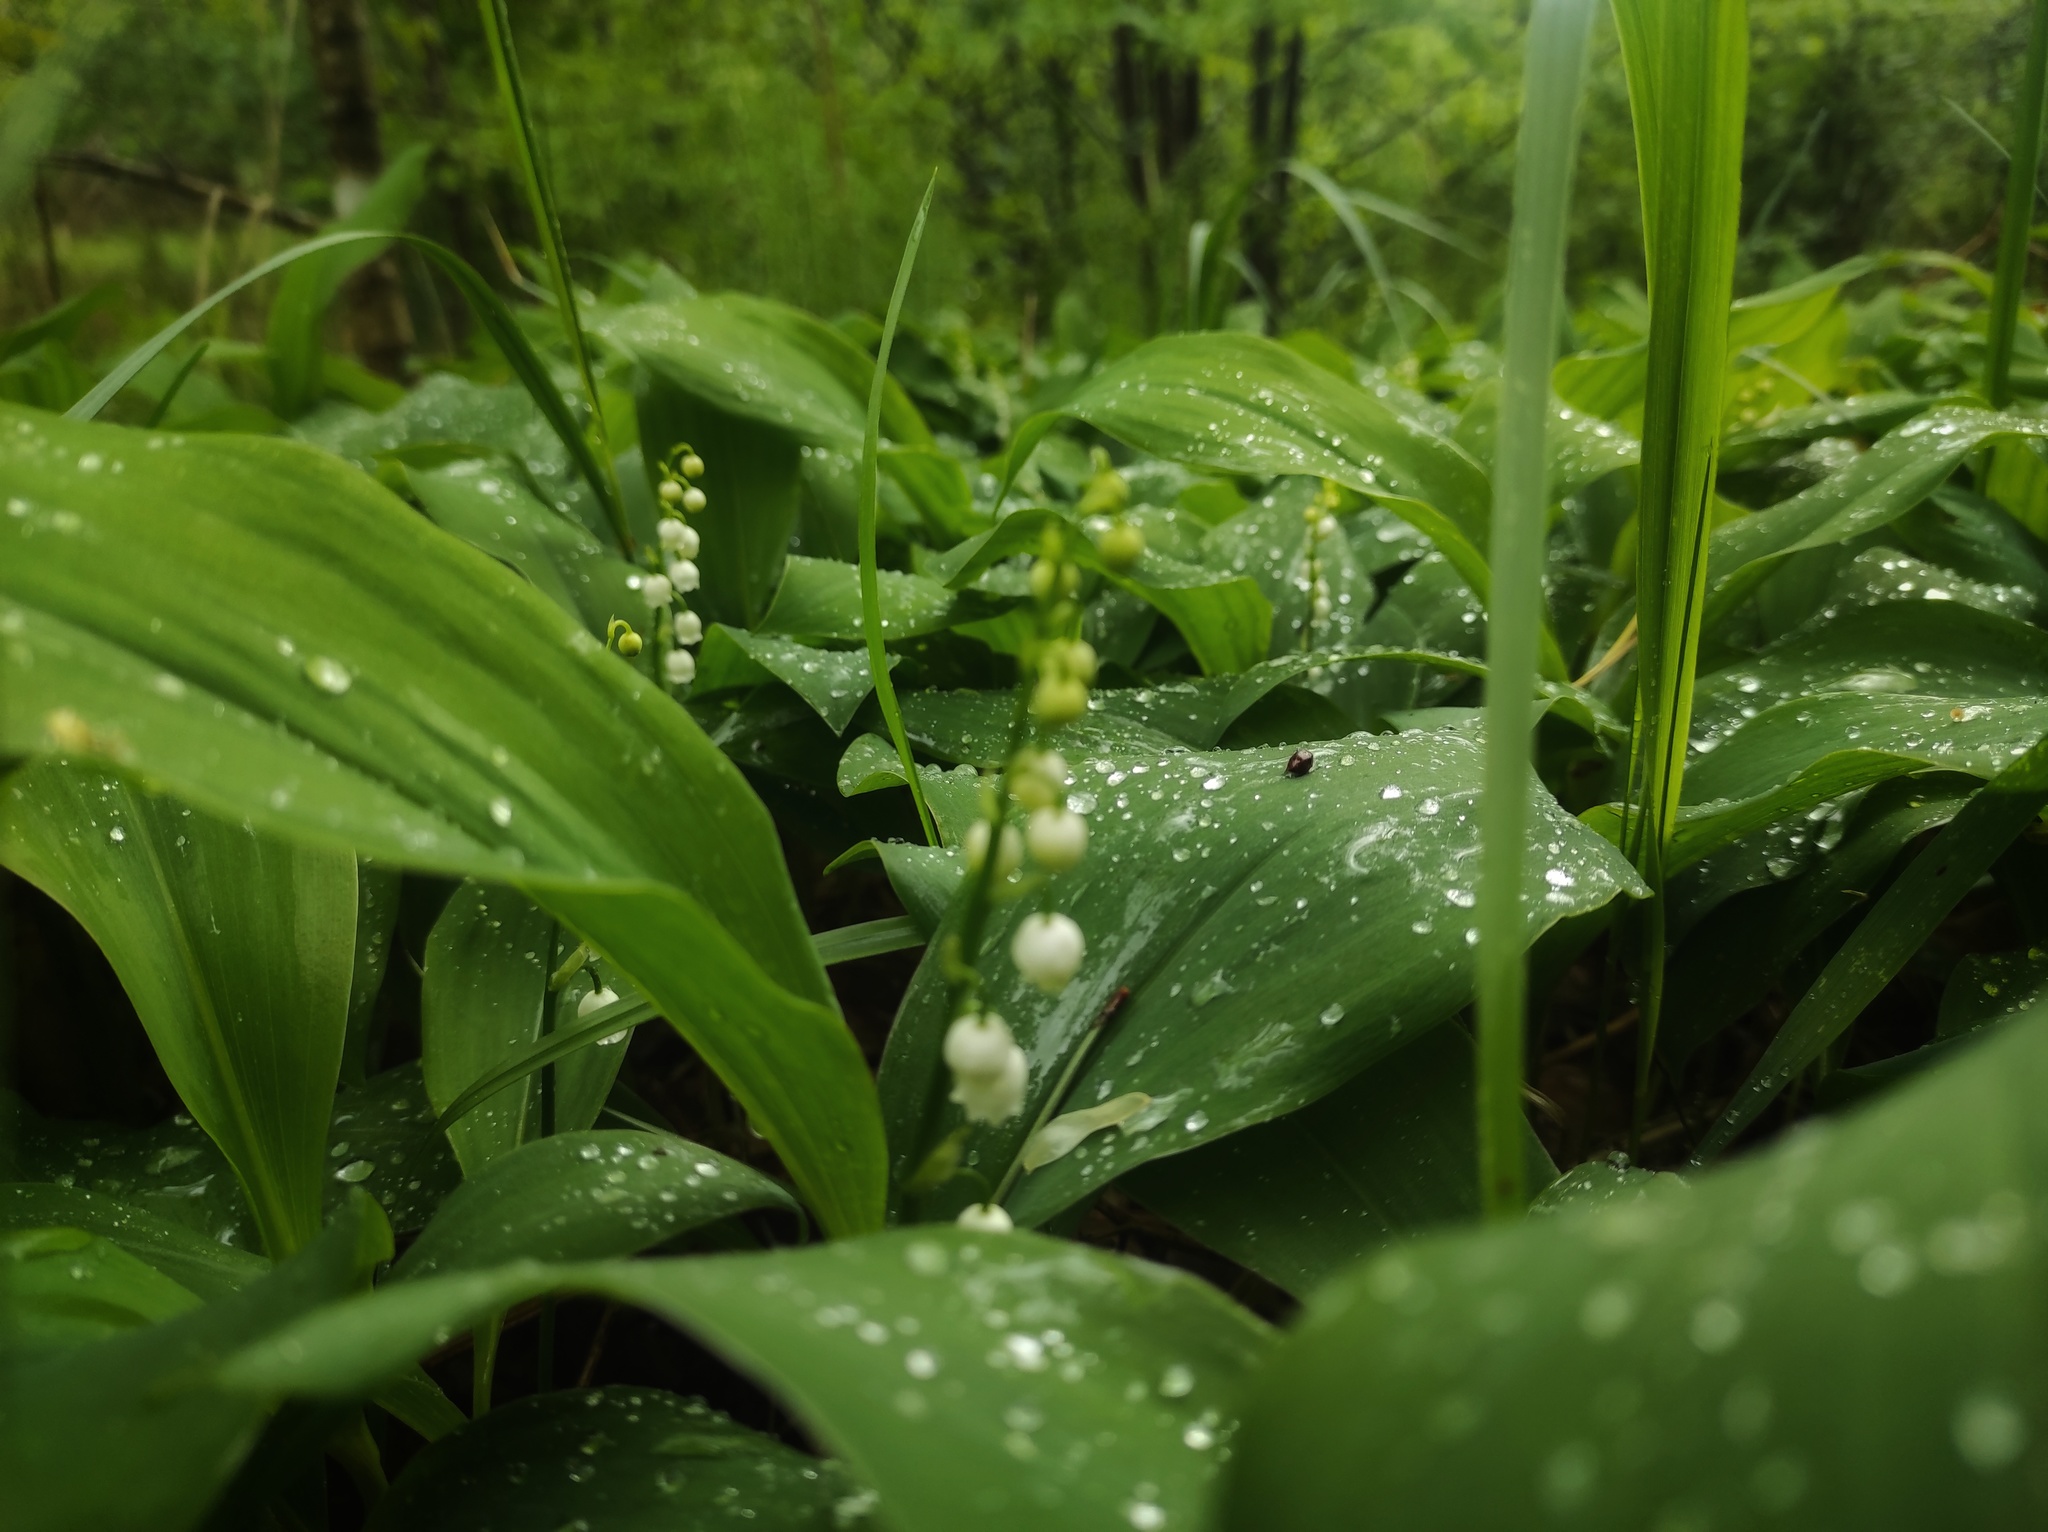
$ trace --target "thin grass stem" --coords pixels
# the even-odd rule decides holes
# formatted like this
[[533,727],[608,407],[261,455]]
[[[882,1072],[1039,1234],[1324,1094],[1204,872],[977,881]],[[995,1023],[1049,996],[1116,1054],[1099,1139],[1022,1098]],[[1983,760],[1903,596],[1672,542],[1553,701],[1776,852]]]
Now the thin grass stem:
[[2038,172],[2044,133],[2044,113],[2048,113],[2048,0],[2035,0],[2032,26],[2013,134],[1987,336],[1985,392],[1993,408],[2004,408],[2012,402],[2010,379],[2017,320],[2028,259]]

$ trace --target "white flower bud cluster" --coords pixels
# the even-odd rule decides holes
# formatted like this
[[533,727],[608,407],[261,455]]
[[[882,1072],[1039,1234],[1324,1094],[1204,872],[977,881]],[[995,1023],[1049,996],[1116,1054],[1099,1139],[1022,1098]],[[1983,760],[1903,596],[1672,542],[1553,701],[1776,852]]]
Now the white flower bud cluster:
[[1321,489],[1303,513],[1307,527],[1306,558],[1308,573],[1311,627],[1327,622],[1334,610],[1330,586],[1324,572],[1322,546],[1338,534],[1339,526],[1334,514],[1337,504],[1336,486],[1326,480]]
[[[672,453],[657,491],[663,512],[657,528],[663,572],[642,581],[643,595],[651,585],[659,585],[664,598],[658,603],[649,596],[649,606],[667,608],[671,601],[694,592],[701,586],[701,572],[694,561],[700,547],[700,535],[683,517],[703,512],[709,502],[705,493],[694,481],[705,473],[704,459],[685,444]],[[670,616],[667,629],[670,645],[662,655],[662,678],[671,686],[685,686],[696,678],[696,657],[689,651],[703,639],[701,617],[680,603]]]
[[1001,1016],[985,1011],[959,1016],[950,1026],[943,1041],[943,1055],[954,1081],[950,1099],[961,1106],[969,1122],[998,1124],[1021,1113],[1029,1080],[1029,1061]]

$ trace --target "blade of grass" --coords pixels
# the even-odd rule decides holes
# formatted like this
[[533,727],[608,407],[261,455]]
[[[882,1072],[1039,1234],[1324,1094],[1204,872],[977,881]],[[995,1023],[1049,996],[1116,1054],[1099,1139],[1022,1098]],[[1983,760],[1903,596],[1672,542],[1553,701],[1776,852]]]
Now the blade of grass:
[[1700,631],[1740,204],[1740,177],[1748,62],[1748,30],[1744,0],[1615,0],[1637,145],[1651,302],[1638,515],[1638,684],[1627,825],[1623,845],[1652,891],[1642,920],[1642,1004],[1635,1115],[1637,1133],[1645,1110],[1663,983],[1664,951],[1663,852],[1674,827],[1682,779]]
[[70,419],[92,420],[145,368],[206,314],[248,287],[292,263],[344,245],[380,241],[410,246],[431,261],[463,296],[601,501],[617,492],[616,481],[605,473],[592,447],[512,313],[478,273],[454,252],[422,236],[395,231],[355,230],[316,237],[280,253],[227,284],[134,349],[65,414]]
[[876,697],[897,751],[928,845],[938,845],[938,835],[923,791],[893,685],[884,644],[880,606],[877,542],[879,436],[882,405],[888,376],[888,364],[900,313],[938,180],[935,169],[916,216],[903,253],[878,346],[863,438],[859,483],[858,554],[864,637]]
[[1958,901],[1978,883],[2001,853],[2048,807],[2048,737],[2042,739],[1974,795],[1893,883],[1828,964],[1788,1018],[1725,1113],[1694,1152],[1694,1163],[1701,1164],[1723,1151],[1800,1071],[1813,1062],[1860,1014],[1920,948]]
[[153,428],[161,424],[182,388],[210,347],[211,341],[202,341],[180,364],[144,422],[145,426]]
[[589,406],[590,427],[607,487],[599,492],[622,550],[631,555],[633,545],[610,451],[608,433],[577,304],[557,208],[545,171],[514,48],[506,0],[478,0],[483,30],[512,130],[516,154],[532,214],[539,231],[562,323]]
[[1360,218],[1353,198],[1321,169],[1300,160],[1290,160],[1284,168],[1318,193],[1330,207],[1359,250],[1385,303],[1403,354],[1412,350],[1412,340],[1392,276],[1378,244]]
[[1526,1203],[1526,1132],[1521,1103],[1526,1044],[1526,933],[1522,904],[1529,808],[1527,793],[1543,615],[1542,577],[1548,502],[1546,431],[1560,313],[1578,122],[1595,0],[1536,0],[1529,24],[1507,278],[1503,364],[1493,489],[1492,553],[1494,577],[1487,633],[1487,710],[1479,892],[1477,1126],[1481,1206],[1490,1217],[1519,1215]]
[[1991,406],[2002,409],[2011,402],[2010,374],[2017,318],[2028,258],[2036,184],[2044,131],[2044,113],[2048,113],[2048,0],[2035,0],[2030,38],[2014,129],[1989,321],[1985,389]]

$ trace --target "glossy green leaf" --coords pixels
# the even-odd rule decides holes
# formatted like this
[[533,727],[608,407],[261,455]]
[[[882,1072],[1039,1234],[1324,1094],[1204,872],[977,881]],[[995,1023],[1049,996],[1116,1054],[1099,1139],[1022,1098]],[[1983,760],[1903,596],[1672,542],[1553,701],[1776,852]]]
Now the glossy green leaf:
[[[1479,1212],[1473,1130],[1473,1041],[1460,1026],[1439,1025],[1310,1106],[1181,1155],[1154,1160],[1119,1180],[1119,1187],[1202,1242],[1297,1295],[1306,1295],[1341,1270],[1400,1236],[1470,1219]],[[1525,1123],[1519,1133],[1531,1183],[1540,1187],[1554,1172]]]
[[1725,1149],[1795,1076],[1846,1030],[1935,930],[1936,926],[1978,882],[2008,845],[2048,807],[2048,737],[2010,763],[1964,805],[1877,902],[1798,1003],[1725,1112],[1694,1151],[1701,1163]]
[[155,1325],[55,1353],[0,1352],[0,1479],[7,1483],[9,1532],[179,1532],[195,1526],[253,1444],[267,1410],[260,1400],[214,1388],[208,1376],[220,1361],[298,1317],[362,1288],[392,1247],[387,1227],[366,1199],[356,1199],[349,1210],[283,1265],[233,1293]]
[[1737,469],[1772,460],[1828,436],[1875,440],[1936,405],[1964,403],[1964,397],[1923,395],[1901,390],[1882,390],[1780,411],[1754,426],[1725,432],[1721,446],[1720,462],[1722,469]]
[[[329,250],[286,268],[270,307],[266,341],[272,388],[272,409],[285,420],[298,417],[314,402],[319,378],[324,325],[328,308],[347,276],[382,255],[384,247],[370,241]],[[431,144],[418,143],[398,154],[347,216],[328,226],[323,232],[366,231],[404,228],[424,191]]]
[[1269,1346],[1267,1327],[1205,1284],[1178,1272],[1024,1234],[985,1237],[950,1228],[894,1232],[826,1246],[749,1255],[552,1268],[533,1263],[399,1285],[329,1310],[227,1363],[221,1381],[252,1392],[347,1397],[434,1345],[434,1335],[548,1289],[596,1293],[655,1312],[697,1335],[773,1390],[884,1506],[889,1524],[903,1532],[955,1532],[964,1510],[987,1532],[1036,1532],[1049,1524],[1105,1532],[1199,1524],[1212,1474],[1235,1432],[1234,1399]]
[[856,651],[819,648],[764,633],[759,634],[715,624],[707,630],[692,696],[712,696],[720,692],[772,682],[785,684],[816,711],[834,733],[842,735],[873,688],[866,658]]
[[1488,581],[1484,549],[1488,492],[1485,474],[1463,450],[1364,390],[1346,383],[1276,342],[1243,333],[1217,333],[1157,338],[1105,368],[1064,400],[1057,412],[1033,416],[1020,426],[1010,448],[1006,477],[1012,480],[1059,417],[1078,419],[1142,451],[1225,474],[1321,476],[1369,495],[1416,525],[1444,552],[1472,588],[1484,595]]
[[819,934],[818,942],[821,958],[829,965],[923,946],[929,937],[916,919],[909,917],[886,917],[881,919],[859,923]]
[[1959,962],[1944,989],[1940,1004],[1936,1037],[1943,1039],[1963,1036],[1982,1026],[2034,1010],[2048,994],[2048,954],[2036,946],[2020,951],[1968,955]]
[[[1037,1222],[1146,1160],[1183,1151],[1307,1105],[1457,1010],[1471,997],[1470,917],[1481,750],[1472,734],[1451,729],[1313,743],[1314,769],[1298,778],[1285,771],[1292,746],[1232,752],[1059,741],[1072,771],[1067,801],[1090,816],[1088,855],[1056,883],[1058,907],[1078,921],[1091,947],[1077,979],[1049,1000],[1013,971],[1008,942],[1032,900],[999,909],[980,958],[988,1003],[1008,1020],[1031,1060],[1031,1088],[1022,1117],[968,1134],[965,1174],[922,1200],[916,1211],[937,1218],[985,1195],[1015,1156],[1075,1048],[1093,1045],[1060,1109],[1082,1108],[1136,1090],[1155,1098],[1150,1110],[1020,1181],[1008,1204],[1019,1221]],[[938,1050],[950,1014],[939,959],[928,954],[907,995],[883,1061],[882,1088],[899,1182],[959,1123]],[[1563,814],[1530,777],[1532,841],[1540,852],[1529,867],[1524,910],[1531,939],[1559,918],[1596,909],[1639,885],[1612,851]],[[1097,1039],[1095,1022],[1120,988],[1131,992]]]
[[325,1124],[340,1068],[353,966],[357,896],[355,860],[344,852],[286,844],[164,798],[151,797],[106,772],[50,762],[29,767],[0,784],[0,860],[67,907],[92,936],[118,973],[180,1098],[228,1159],[253,1208],[264,1248],[278,1258],[300,1248],[320,1226]]
[[835,1465],[808,1457],[703,1405],[656,1389],[618,1385],[532,1396],[493,1410],[413,1459],[376,1507],[366,1532],[441,1532],[458,1525],[488,1526],[495,1532],[666,1532],[739,1520],[757,1532],[832,1532],[864,1522],[871,1499]]
[[566,1131],[512,1150],[472,1177],[452,1194],[392,1271],[392,1281],[487,1269],[512,1260],[583,1261],[634,1254],[701,1225],[756,1208],[796,1208],[783,1188],[738,1162],[672,1135],[630,1131]]
[[[863,636],[858,569],[850,564],[791,555],[773,602],[757,627],[765,633],[820,640],[858,640]],[[926,576],[882,569],[878,574],[884,638],[895,641],[940,631],[954,624],[963,603],[947,587]]]
[[[422,1072],[426,1090],[437,1111],[444,1112],[463,1091],[573,1016],[579,999],[593,991],[594,981],[584,972],[559,994],[549,991],[550,977],[571,943],[560,939],[555,920],[514,889],[467,883],[451,898],[429,936],[421,996]],[[468,1178],[542,1132],[541,1081],[530,1078],[525,1088],[502,1091],[446,1128],[450,1140]],[[583,1049],[555,1068],[553,1130],[568,1133],[586,1128],[596,1119],[623,1059],[623,1048]]]
[[0,1233],[0,1339],[31,1352],[84,1344],[156,1324],[199,1306],[200,1300],[189,1290],[111,1241],[77,1228],[46,1227]]
[[56,1227],[81,1230],[109,1241],[199,1298],[209,1300],[229,1294],[269,1269],[268,1262],[140,1207],[73,1186],[44,1183],[0,1183],[0,1230],[17,1231]]
[[2048,1139],[2037,1104],[2048,1083],[2048,1021],[2036,1014],[1859,1116],[1813,1127],[1740,1167],[1519,1225],[1425,1240],[1381,1255],[1319,1293],[1303,1323],[1256,1385],[1223,1498],[1223,1528],[1295,1532],[1347,1524],[1368,1504],[1393,1526],[1480,1528],[1552,1522],[1598,1532],[1657,1527],[2021,1526],[2040,1517],[2045,1393],[2039,1296],[2048,1258],[2034,1209],[2048,1178]]
[[1091,540],[1056,510],[1023,510],[1006,517],[993,530],[959,544],[927,565],[925,572],[959,590],[1005,559],[1037,554],[1048,524],[1068,529],[1064,542],[1070,560],[1103,576],[1111,584],[1143,600],[1173,622],[1206,675],[1243,671],[1266,657],[1273,615],[1271,606],[1254,581],[1206,569],[1149,549],[1128,569],[1112,568],[1102,559]]
[[391,863],[520,884],[642,987],[733,1089],[829,1229],[867,1228],[880,1220],[884,1161],[871,1081],[814,954],[766,812],[687,714],[510,571],[441,532],[362,476],[307,448],[269,441],[154,436],[6,411],[0,418],[0,456],[13,512],[0,525],[12,546],[0,562],[0,652],[9,667],[0,698],[0,749],[111,757],[204,807]]
[[436,468],[408,467],[404,483],[436,524],[524,575],[539,591],[593,632],[602,636],[614,616],[639,624],[646,605],[629,581],[637,575],[633,567],[606,548],[588,529],[539,500],[503,465],[474,459]]
[[377,1001],[389,962],[403,879],[395,869],[360,861],[356,868],[357,910],[348,1013],[340,1075],[342,1084],[359,1087],[367,1080],[377,1039]]
[[[261,1246],[248,1203],[220,1148],[184,1112],[150,1129],[136,1130],[98,1122],[37,1119],[0,1090],[0,1153],[8,1180],[50,1182],[115,1199],[143,1219],[154,1217],[196,1232],[231,1259]],[[342,1089],[331,1102],[321,1180],[323,1218],[335,1217],[358,1185],[371,1195],[399,1233],[420,1228],[461,1176],[422,1087],[417,1062],[372,1075],[362,1086]],[[126,1236],[74,1214],[68,1220],[127,1244]],[[186,1274],[170,1273],[200,1292]]]

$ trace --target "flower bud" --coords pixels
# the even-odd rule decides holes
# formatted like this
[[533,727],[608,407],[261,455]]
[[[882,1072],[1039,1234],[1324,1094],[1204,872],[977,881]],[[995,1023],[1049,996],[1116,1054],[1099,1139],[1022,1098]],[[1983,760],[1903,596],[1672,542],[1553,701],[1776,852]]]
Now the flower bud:
[[702,477],[705,471],[705,465],[701,457],[694,452],[688,452],[682,458],[678,466],[684,477],[692,480]]
[[1012,1032],[1002,1017],[993,1011],[959,1016],[949,1026],[942,1045],[943,1057],[949,1069],[958,1075],[987,1079],[1000,1075],[1007,1066],[1014,1039]]
[[1333,605],[1327,594],[1317,594],[1311,604],[1311,610],[1312,620],[1319,622],[1327,621],[1333,613]]
[[1046,674],[1041,677],[1032,691],[1031,708],[1034,717],[1043,727],[1056,728],[1082,717],[1087,712],[1088,692],[1086,684],[1071,675]]
[[1059,580],[1059,566],[1056,560],[1042,557],[1033,562],[1029,572],[1029,587],[1034,597],[1042,601],[1052,598]]
[[1028,809],[1041,809],[1054,806],[1061,801],[1068,772],[1064,759],[1055,751],[1036,752],[1027,750],[1020,753],[1011,765],[1010,790],[1013,799]]
[[696,564],[687,558],[672,560],[666,567],[667,571],[666,577],[676,592],[687,593],[697,590],[701,582],[700,572]]
[[616,1003],[619,997],[615,991],[608,986],[601,986],[582,996],[576,1006],[576,1016],[580,1020],[599,1010]]
[[1025,835],[1027,848],[1033,860],[1049,872],[1067,871],[1079,863],[1085,853],[1088,837],[1088,827],[1084,817],[1063,807],[1042,807],[1033,812],[1027,824]]
[[[966,865],[971,872],[979,872],[987,858],[990,841],[990,832],[987,820],[976,820],[963,835],[962,846]],[[1021,867],[1023,851],[1022,841],[1014,827],[1004,825],[998,843],[995,871],[998,878],[1008,878]]]
[[969,1122],[999,1123],[1017,1115],[1023,1109],[1029,1078],[1028,1060],[1022,1049],[1014,1044],[1009,1044],[997,1073],[976,1075],[956,1074],[950,1099],[961,1106]]
[[657,532],[660,543],[664,550],[680,558],[695,558],[700,542],[698,533],[685,522],[676,517],[666,517],[659,522]]
[[1078,971],[1085,957],[1085,939],[1078,925],[1069,917],[1060,913],[1028,915],[1018,928],[1011,945],[1012,960],[1021,975],[1047,993],[1055,994],[1064,989]]
[[648,575],[640,577],[639,590],[649,609],[656,609],[667,606],[671,601],[673,593],[670,581],[662,575]]
[[707,507],[707,497],[702,490],[693,485],[684,491],[681,501],[682,508],[687,512],[693,514],[701,512]]
[[1105,563],[1115,570],[1125,570],[1135,565],[1144,554],[1146,545],[1143,530],[1131,521],[1119,520],[1111,525],[1098,540],[1098,550]]
[[1009,1233],[1015,1228],[1012,1218],[998,1203],[978,1203],[963,1208],[956,1218],[957,1226],[971,1232],[987,1234]]
[[673,633],[675,642],[680,645],[694,645],[701,641],[703,634],[703,625],[700,617],[692,611],[684,610],[676,614],[673,625]]
[[1327,539],[1336,535],[1338,531],[1338,524],[1334,516],[1323,514],[1315,525],[1315,534],[1320,539]]
[[1097,653],[1091,644],[1084,640],[1077,639],[1068,642],[1060,647],[1058,664],[1070,675],[1086,685],[1091,685],[1097,677],[1099,664]]
[[618,652],[622,655],[629,658],[639,655],[643,646],[643,642],[638,634],[629,629],[619,636],[616,645]]
[[685,685],[694,680],[697,669],[695,657],[686,649],[677,648],[667,651],[663,656],[663,672],[666,682],[673,686]]
[[665,479],[659,484],[657,494],[664,505],[673,506],[680,504],[684,494],[684,486],[673,479]]

